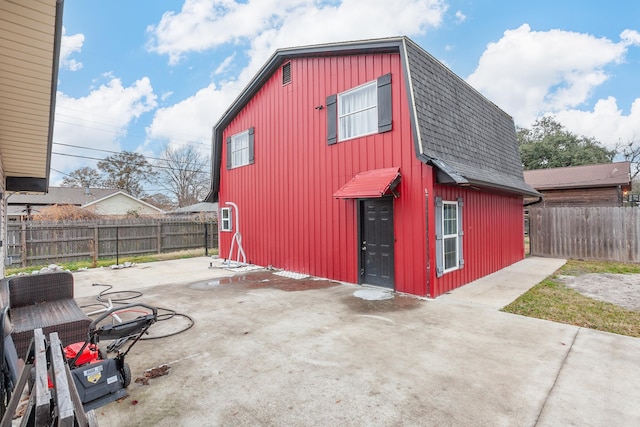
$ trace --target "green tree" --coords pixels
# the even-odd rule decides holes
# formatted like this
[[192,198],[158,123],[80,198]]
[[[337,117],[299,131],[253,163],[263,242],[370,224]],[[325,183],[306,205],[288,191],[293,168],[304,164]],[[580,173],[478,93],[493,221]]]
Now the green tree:
[[576,135],[568,131],[552,117],[543,117],[535,122],[531,129],[521,128],[517,133],[519,148],[522,162],[525,170],[573,166],[592,164],[607,163],[611,162],[616,154],[616,150],[608,150],[595,139]]
[[82,167],[73,171],[63,178],[62,187],[70,187],[93,188],[98,188],[102,187],[102,177],[99,172],[92,168],[88,167]]
[[104,175],[103,185],[107,188],[114,188],[122,190],[135,197],[140,198],[145,196],[143,183],[154,183],[156,172],[153,171],[152,166],[142,154],[125,151],[110,156],[98,162],[97,167]]

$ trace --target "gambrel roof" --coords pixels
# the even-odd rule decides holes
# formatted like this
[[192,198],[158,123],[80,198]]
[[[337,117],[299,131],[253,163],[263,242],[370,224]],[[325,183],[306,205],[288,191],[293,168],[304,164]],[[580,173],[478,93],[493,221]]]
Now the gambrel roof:
[[389,38],[318,45],[277,50],[214,126],[212,150],[212,189],[206,201],[216,201],[219,188],[223,132],[226,127],[285,61],[297,58],[384,53],[396,53],[400,55],[405,78],[407,95],[410,105],[412,128],[415,145],[416,155],[421,161],[436,167],[438,183],[489,188],[507,192],[531,196],[540,196],[538,192],[525,183],[517,143],[515,128],[512,118],[406,36]]

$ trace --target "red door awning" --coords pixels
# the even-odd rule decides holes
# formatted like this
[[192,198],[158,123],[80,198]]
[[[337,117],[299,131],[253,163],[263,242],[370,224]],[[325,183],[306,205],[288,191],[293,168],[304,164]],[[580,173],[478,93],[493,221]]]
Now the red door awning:
[[382,197],[397,186],[400,181],[400,176],[399,168],[394,167],[392,168],[376,169],[358,173],[348,182],[336,192],[332,195],[336,198],[348,199],[367,198],[377,198]]

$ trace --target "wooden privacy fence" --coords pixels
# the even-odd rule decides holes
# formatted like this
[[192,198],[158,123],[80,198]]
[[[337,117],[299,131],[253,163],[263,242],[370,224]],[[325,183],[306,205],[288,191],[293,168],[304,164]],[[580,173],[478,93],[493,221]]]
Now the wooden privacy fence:
[[564,258],[592,260],[599,260],[636,263],[640,263],[640,207],[537,207],[529,209],[529,227],[530,249],[531,255]]
[[19,264],[24,267],[34,265],[91,260],[96,261],[101,258],[118,258],[127,256],[162,253],[189,249],[206,248],[218,248],[218,231],[217,222],[213,220],[205,222],[179,218],[162,219],[154,218],[140,218],[138,219],[112,219],[84,221],[31,221],[11,222],[7,224],[6,249],[7,264]]

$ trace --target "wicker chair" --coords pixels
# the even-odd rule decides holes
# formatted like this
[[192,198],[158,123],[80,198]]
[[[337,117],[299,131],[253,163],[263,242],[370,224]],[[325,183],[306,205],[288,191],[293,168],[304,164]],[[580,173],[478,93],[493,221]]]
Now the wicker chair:
[[0,295],[3,305],[9,305],[9,316],[13,326],[12,335],[18,355],[24,357],[28,349],[35,328],[41,328],[46,336],[53,332],[57,332],[64,346],[86,340],[91,319],[80,309],[74,299],[73,275],[68,272],[53,272],[22,276],[15,276],[0,280]]

